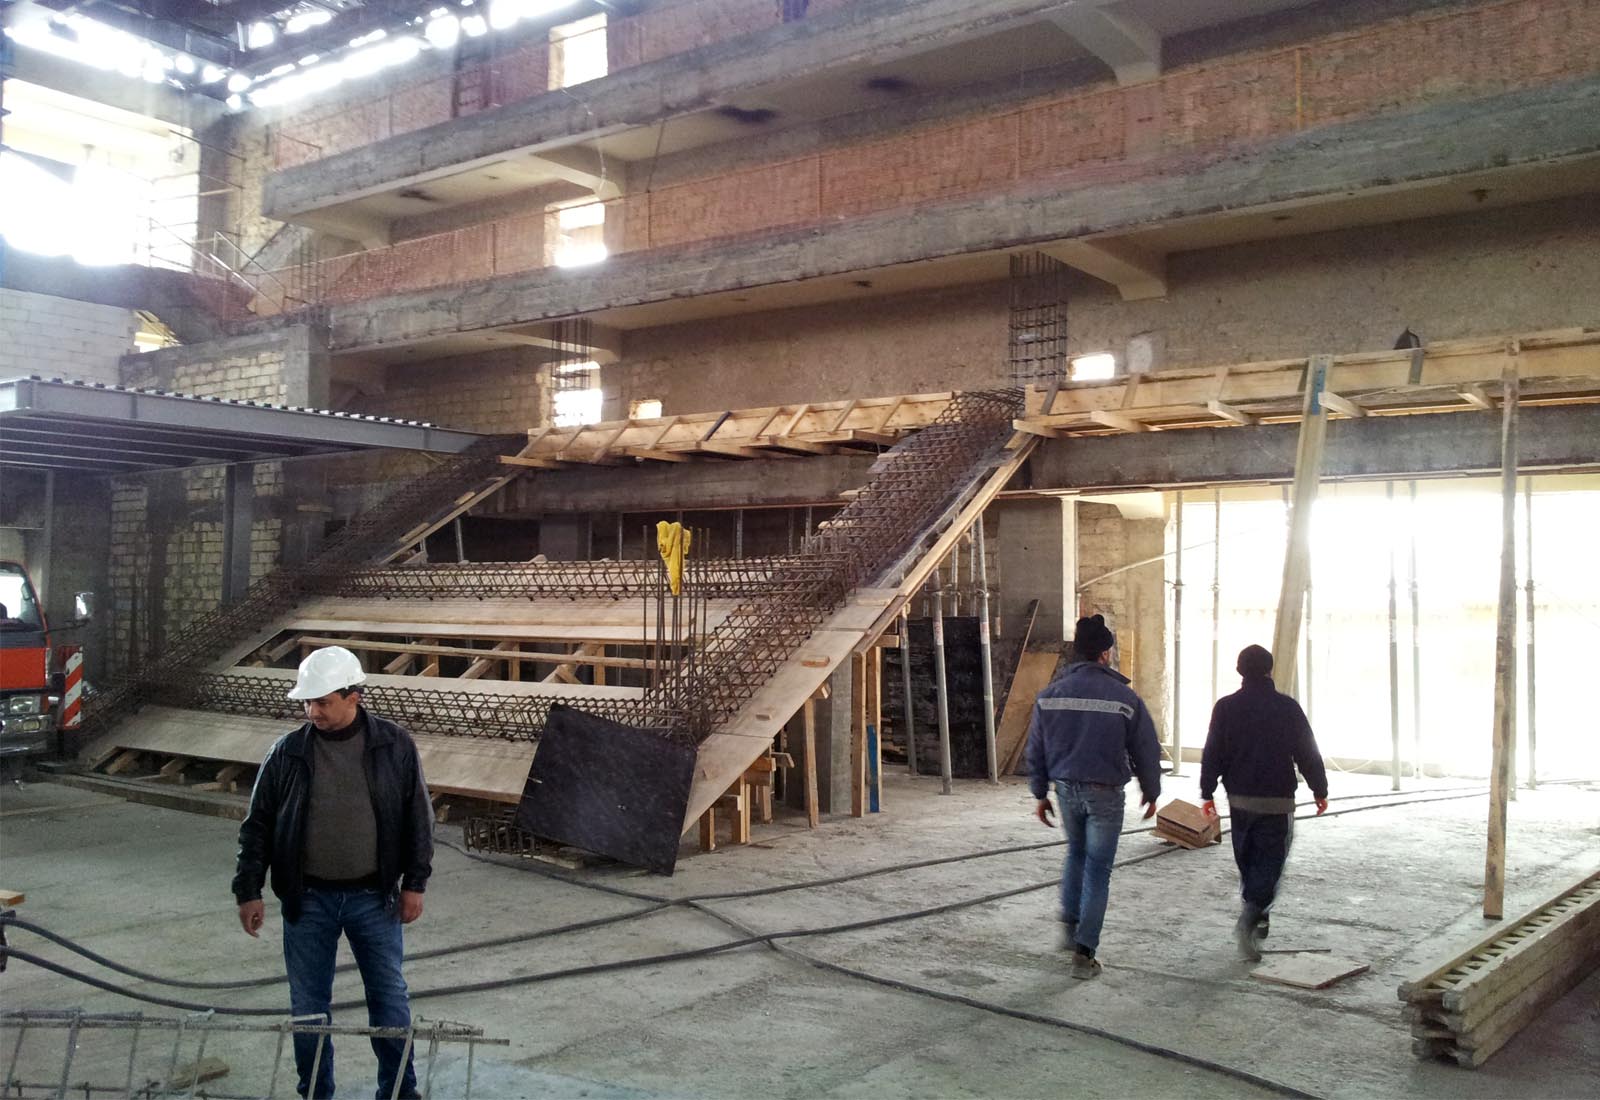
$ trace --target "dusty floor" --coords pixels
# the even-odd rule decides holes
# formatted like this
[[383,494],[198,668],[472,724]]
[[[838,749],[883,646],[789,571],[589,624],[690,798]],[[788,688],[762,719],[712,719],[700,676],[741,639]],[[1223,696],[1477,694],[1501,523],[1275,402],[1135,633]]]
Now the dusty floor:
[[[756,946],[690,959],[468,993],[463,985],[724,944],[739,934],[704,911],[682,905],[606,927],[408,963],[418,1016],[476,1024],[511,1046],[475,1054],[475,1096],[1131,1096],[1258,1095],[1290,1090],[1325,1097],[1590,1096],[1600,1075],[1600,974],[1592,977],[1478,1072],[1414,1060],[1394,989],[1401,980],[1479,934],[1485,797],[1463,797],[1393,806],[1386,779],[1335,775],[1335,809],[1373,808],[1301,823],[1272,934],[1274,947],[1325,947],[1371,964],[1371,972],[1317,993],[1256,982],[1231,951],[1235,880],[1227,845],[1125,865],[1115,875],[1099,982],[1071,982],[1058,946],[1052,887],[1062,850],[1057,846],[952,862],[760,897],[703,902],[706,909],[763,932],[820,927],[901,914],[1040,883],[1042,888],[936,915],[847,932],[782,940],[783,947],[914,988],[893,988]],[[276,912],[259,942],[240,933],[229,894],[235,824],[132,804],[41,782],[0,792],[0,885],[29,894],[21,914],[113,958],[164,976],[209,980],[281,975]],[[754,845],[685,858],[671,879],[614,869],[580,872],[581,886],[461,853],[459,828],[443,825],[425,917],[407,933],[413,953],[644,909],[650,903],[594,890],[597,885],[667,898],[739,891],[1055,839],[1032,819],[1025,785],[964,782],[943,798],[935,781],[890,773],[880,816],[828,820],[813,833],[791,818],[757,829]],[[1508,911],[1536,902],[1600,863],[1600,784],[1525,791],[1511,810]],[[0,980],[5,1009],[60,1008],[180,1015],[69,981],[15,959]],[[162,988],[111,974],[19,929],[11,944],[151,993],[210,1004],[275,1008],[286,1000],[283,986],[224,992]],[[207,1052],[228,1061],[232,1073],[202,1089],[264,1093],[273,1038],[213,1036]],[[83,1037],[69,1078],[121,1081],[130,1055],[124,1034]],[[20,1055],[22,1077],[61,1079],[65,1034],[30,1031]],[[349,1038],[339,1047],[340,1095],[372,1095],[372,1055]],[[448,1048],[437,1059],[435,1095],[460,1095],[465,1057]],[[1071,1029],[1076,1024],[1248,1073],[1265,1085],[1129,1044]],[[139,1077],[162,1079],[172,1040],[146,1040]],[[1160,844],[1142,832],[1123,837],[1119,859],[1155,851]],[[1193,797],[1193,775],[1168,781],[1167,793]],[[350,973],[337,981],[335,998],[361,996]],[[0,1037],[0,1069],[11,1059],[14,1030]],[[1448,783],[1398,797],[1440,797]],[[339,1014],[338,1023],[365,1023],[360,1009]]]

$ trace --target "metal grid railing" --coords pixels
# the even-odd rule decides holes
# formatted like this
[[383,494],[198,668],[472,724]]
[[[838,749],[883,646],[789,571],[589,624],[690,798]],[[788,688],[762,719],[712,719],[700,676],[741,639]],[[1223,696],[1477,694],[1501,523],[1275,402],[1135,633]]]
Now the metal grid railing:
[[[481,1029],[458,1023],[416,1020],[407,1028],[340,1026],[321,1022],[325,1017],[294,1017],[275,1023],[251,1023],[202,1014],[172,1017],[29,1009],[0,1013],[0,1049],[8,1054],[0,1095],[8,1098],[113,1096],[150,1099],[179,1097],[210,1100],[268,1100],[295,1095],[296,1075],[292,1060],[292,1038],[296,1035],[318,1036],[318,1059],[332,1037],[402,1040],[408,1057],[416,1051],[420,1095],[472,1098],[478,1047],[509,1047],[509,1040],[487,1037]],[[461,1065],[441,1066],[443,1049],[465,1047]]]

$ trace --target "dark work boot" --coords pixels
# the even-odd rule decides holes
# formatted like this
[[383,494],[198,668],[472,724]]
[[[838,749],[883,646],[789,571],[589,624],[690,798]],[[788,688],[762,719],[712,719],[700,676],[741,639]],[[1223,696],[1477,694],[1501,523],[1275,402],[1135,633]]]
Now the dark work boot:
[[1072,961],[1070,974],[1072,978],[1080,980],[1091,980],[1099,977],[1102,971],[1102,964],[1091,955],[1080,949],[1075,951]]
[[1247,905],[1235,925],[1235,940],[1242,958],[1252,962],[1260,962],[1263,956],[1258,944],[1256,932],[1259,913]]

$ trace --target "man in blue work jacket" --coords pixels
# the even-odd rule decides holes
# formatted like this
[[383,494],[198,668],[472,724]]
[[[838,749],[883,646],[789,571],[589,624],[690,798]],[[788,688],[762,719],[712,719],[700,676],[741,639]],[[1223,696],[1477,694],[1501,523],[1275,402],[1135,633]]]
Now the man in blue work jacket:
[[1153,816],[1160,791],[1160,747],[1148,709],[1123,675],[1108,666],[1115,639],[1101,614],[1078,620],[1073,643],[1077,659],[1037,696],[1030,724],[1027,755],[1038,820],[1052,827],[1049,787],[1055,785],[1068,846],[1061,885],[1060,919],[1064,924],[1063,947],[1073,951],[1071,976],[1080,979],[1094,979],[1102,971],[1096,953],[1107,904],[1110,877],[1124,818],[1126,783],[1137,774],[1146,818]]

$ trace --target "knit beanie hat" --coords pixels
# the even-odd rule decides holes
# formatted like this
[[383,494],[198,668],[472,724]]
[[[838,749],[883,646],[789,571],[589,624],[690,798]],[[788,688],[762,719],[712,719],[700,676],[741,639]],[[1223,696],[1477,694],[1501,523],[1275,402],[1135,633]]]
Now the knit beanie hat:
[[1084,660],[1095,660],[1102,653],[1112,648],[1115,644],[1115,636],[1107,626],[1103,615],[1097,614],[1078,620],[1075,627],[1074,646],[1080,658]]

